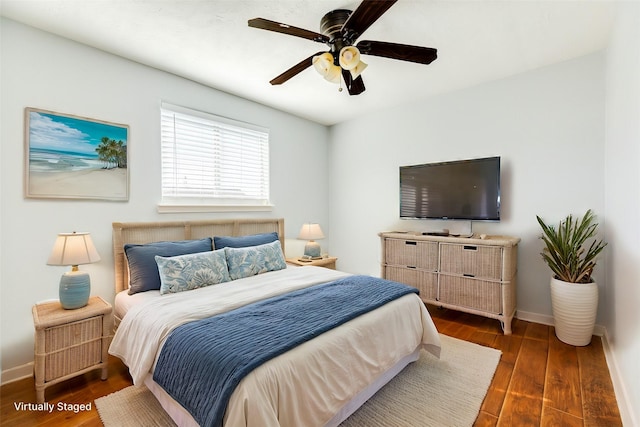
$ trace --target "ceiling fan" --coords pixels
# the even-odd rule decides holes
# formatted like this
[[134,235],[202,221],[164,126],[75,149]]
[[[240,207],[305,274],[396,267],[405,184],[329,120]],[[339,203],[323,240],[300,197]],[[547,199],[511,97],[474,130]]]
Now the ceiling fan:
[[363,0],[354,11],[339,9],[328,12],[321,20],[319,33],[261,18],[249,19],[248,26],[303,38],[326,44],[330,51],[320,51],[306,58],[270,81],[271,85],[280,85],[313,65],[315,69],[329,81],[340,84],[342,76],[350,95],[357,95],[365,91],[361,73],[367,65],[360,58],[360,54],[377,56],[423,64],[429,64],[437,58],[437,49],[431,48],[378,41],[362,40],[355,45],[356,40],[398,0]]

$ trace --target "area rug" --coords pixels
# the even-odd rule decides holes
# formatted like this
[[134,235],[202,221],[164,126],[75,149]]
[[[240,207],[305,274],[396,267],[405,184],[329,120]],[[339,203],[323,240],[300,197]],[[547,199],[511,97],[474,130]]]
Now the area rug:
[[[472,426],[477,416],[500,359],[501,351],[441,335],[442,346],[441,358],[437,359],[423,351],[419,360],[409,365],[340,426],[344,427],[406,427],[453,426],[457,427]],[[136,387],[132,386],[94,401],[103,423],[107,427],[176,426],[146,387]]]

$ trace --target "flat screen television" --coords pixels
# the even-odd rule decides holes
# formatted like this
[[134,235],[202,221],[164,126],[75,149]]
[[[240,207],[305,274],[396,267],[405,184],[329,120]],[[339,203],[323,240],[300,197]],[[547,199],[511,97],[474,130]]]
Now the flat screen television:
[[400,217],[404,219],[448,219],[496,221],[500,219],[500,157],[488,157],[475,159],[423,164],[400,167]]

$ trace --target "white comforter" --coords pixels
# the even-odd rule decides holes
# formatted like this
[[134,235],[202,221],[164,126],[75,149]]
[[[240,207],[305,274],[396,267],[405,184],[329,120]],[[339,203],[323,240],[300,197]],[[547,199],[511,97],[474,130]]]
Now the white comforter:
[[[412,293],[349,322],[272,360],[258,368],[241,382],[232,396],[225,415],[225,426],[282,426],[323,425],[350,400],[383,372],[420,346],[439,357],[440,345],[438,333],[424,305],[416,295]],[[121,358],[128,367],[135,384],[142,384],[147,374],[151,372],[164,342],[173,329],[187,322],[212,316],[266,298],[343,277],[348,274],[323,268],[307,266],[300,268],[291,268],[196,290],[162,296],[132,307],[124,317],[114,337],[109,352]]]

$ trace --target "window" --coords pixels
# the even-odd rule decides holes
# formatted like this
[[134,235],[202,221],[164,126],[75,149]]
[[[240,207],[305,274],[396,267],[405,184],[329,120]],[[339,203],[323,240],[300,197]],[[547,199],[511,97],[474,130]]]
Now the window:
[[162,196],[161,211],[176,211],[177,207],[192,206],[194,211],[206,206],[238,210],[251,208],[263,210],[269,206],[269,134],[267,129],[217,116],[173,105],[161,103],[161,150],[162,172]]

